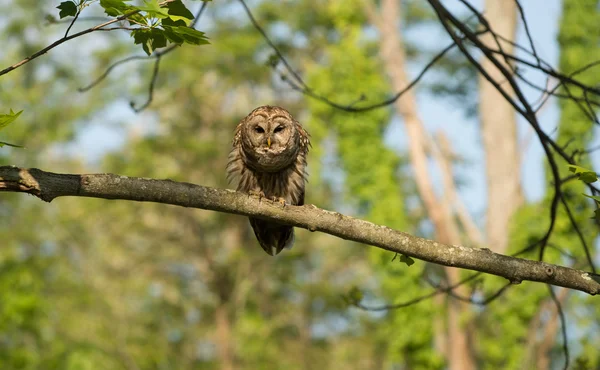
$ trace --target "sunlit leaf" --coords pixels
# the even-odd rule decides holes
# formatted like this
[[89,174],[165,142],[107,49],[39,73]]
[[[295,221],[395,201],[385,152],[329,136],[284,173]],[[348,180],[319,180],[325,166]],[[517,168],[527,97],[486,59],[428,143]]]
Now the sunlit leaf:
[[106,14],[110,16],[114,16],[114,17],[122,15],[133,10],[130,5],[125,4],[125,1],[131,1],[129,0],[100,0],[100,4],[104,9]]
[[146,12],[149,16],[157,18],[161,18],[161,19],[170,17],[166,8],[161,8],[159,4],[158,0],[145,0],[143,5],[136,7],[136,9]]
[[580,180],[586,183],[592,183],[597,181],[598,179],[597,175],[595,172],[580,166],[573,165],[569,165],[569,171],[574,173]]
[[23,111],[23,110],[20,111],[16,113],[14,113],[12,109],[11,109],[9,114],[0,114],[0,129],[1,129],[7,126],[13,122],[20,116]]
[[600,203],[600,196],[590,196],[592,195],[582,194],[585,196],[594,200],[599,203]]

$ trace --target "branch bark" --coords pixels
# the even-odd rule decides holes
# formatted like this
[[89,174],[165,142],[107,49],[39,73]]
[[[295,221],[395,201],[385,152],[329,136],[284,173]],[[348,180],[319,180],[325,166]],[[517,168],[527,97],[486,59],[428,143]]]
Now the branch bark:
[[315,231],[319,231],[345,239],[373,246],[437,264],[483,272],[503,277],[516,284],[524,280],[541,282],[585,292],[592,295],[600,293],[600,275],[551,264],[498,254],[486,249],[472,248],[456,245],[447,245],[415,236],[338,213],[320,209],[313,205],[282,207],[279,203],[264,199],[260,200],[242,193],[226,189],[219,189],[168,180],[129,177],[112,174],[58,174],[35,169],[27,169],[11,166],[0,166],[0,191],[29,193],[47,202],[63,196],[72,196],[160,203],[254,217]]

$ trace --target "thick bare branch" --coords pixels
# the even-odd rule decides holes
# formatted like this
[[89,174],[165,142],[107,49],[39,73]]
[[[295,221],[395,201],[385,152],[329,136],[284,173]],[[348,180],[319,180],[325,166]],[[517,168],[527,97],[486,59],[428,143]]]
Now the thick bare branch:
[[501,255],[486,249],[471,248],[455,245],[446,245],[337,213],[320,209],[313,205],[281,207],[280,203],[257,199],[232,190],[213,188],[175,181],[128,177],[111,174],[58,174],[35,169],[26,169],[10,166],[0,166],[0,191],[29,193],[47,202],[62,196],[73,196],[161,203],[255,217],[303,228],[312,231],[319,231],[339,237],[442,265],[473,270],[504,277],[515,284],[524,280],[535,281],[582,291],[592,295],[600,293],[600,275],[546,263]]

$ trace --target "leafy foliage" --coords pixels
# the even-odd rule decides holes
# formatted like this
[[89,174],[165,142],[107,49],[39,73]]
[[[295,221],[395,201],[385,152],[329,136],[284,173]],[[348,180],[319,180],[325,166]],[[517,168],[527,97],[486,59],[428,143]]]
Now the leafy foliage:
[[586,183],[593,183],[597,181],[598,177],[596,173],[595,172],[583,167],[574,165],[569,165],[569,170],[576,175],[578,179]]
[[[579,180],[587,184],[595,183],[599,178],[595,172],[583,167],[574,165],[569,165],[569,170],[575,174]],[[600,223],[600,197],[591,195],[583,194],[585,196],[596,201],[596,205],[597,207],[592,218],[597,222]]]
[[[9,113],[10,114],[0,114],[0,130],[1,130],[13,122],[20,116],[23,111],[23,110],[20,111],[16,113],[11,109]],[[0,141],[0,147],[6,146],[19,147],[21,147],[19,145],[11,144],[6,142]]]
[[77,5],[72,1],[65,1],[60,4],[57,8],[60,9],[59,15],[60,19],[70,16],[75,16],[77,13]]
[[[188,26],[190,21],[194,19],[193,15],[181,0],[169,0],[165,1],[153,0],[144,0],[142,5],[137,6],[129,4],[132,0],[100,0],[99,5],[103,8],[106,15],[128,21],[130,25],[139,27],[130,31],[136,45],[141,45],[143,50],[150,56],[156,49],[165,47],[171,43],[178,45],[187,44],[198,45],[209,44],[208,39],[204,33]],[[76,16],[81,9],[89,4],[90,0],[81,0],[78,4],[73,1],[64,1],[56,8],[60,9],[59,15],[60,19],[71,16]]]
[[22,110],[16,113],[11,109],[9,113],[10,114],[0,114],[0,129],[4,128],[16,120],[20,115],[23,111]]

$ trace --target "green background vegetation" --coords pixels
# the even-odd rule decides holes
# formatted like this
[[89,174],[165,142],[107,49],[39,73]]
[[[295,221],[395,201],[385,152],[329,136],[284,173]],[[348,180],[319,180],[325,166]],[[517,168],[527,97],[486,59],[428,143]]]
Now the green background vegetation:
[[[419,261],[409,267],[389,253],[340,240],[327,235],[299,230],[295,248],[269,259],[258,246],[244,218],[171,206],[84,199],[61,199],[49,205],[23,195],[5,193],[0,198],[0,369],[220,369],[226,361],[241,369],[444,369],[447,364],[434,339],[440,315],[445,309],[445,298],[428,300],[402,309],[371,313],[347,304],[350,291],[372,304],[407,300],[432,290],[423,276],[439,276],[438,268]],[[290,91],[269,63],[271,51],[242,13],[236,1],[214,1],[196,27],[209,37],[210,45],[186,45],[163,58],[152,105],[143,113],[134,117],[122,101],[144,101],[153,63],[134,62],[115,70],[107,79],[83,95],[76,90],[104,71],[110,63],[141,49],[123,31],[83,36],[0,78],[0,111],[24,111],[15,123],[1,131],[1,139],[28,149],[0,148],[2,163],[61,172],[111,172],[131,176],[164,178],[226,188],[225,167],[234,126],[255,106],[270,103],[287,107],[311,133],[310,175],[306,202],[426,237],[432,236],[407,165],[407,155],[386,145],[386,133],[394,114],[392,107],[361,113],[347,113]],[[251,2],[257,18],[314,90],[345,103],[367,93],[368,104],[386,98],[391,90],[380,61],[377,42],[358,1],[293,0],[284,2]],[[528,369],[529,324],[548,295],[546,286],[531,283],[515,286],[488,307],[473,307],[468,314],[476,337],[475,350],[481,369]],[[7,66],[61,37],[68,24],[43,21],[50,8],[32,0],[0,1],[1,66]],[[600,18],[597,1],[564,0],[559,34],[560,70],[567,73],[600,58]],[[565,303],[575,367],[591,369],[600,367],[600,305],[597,298],[575,294]],[[551,188],[543,199],[525,204],[515,217],[510,252],[518,251],[545,232]],[[592,124],[572,102],[561,104],[557,143],[585,148],[593,138]],[[85,132],[101,126],[120,136],[112,151],[90,159],[78,141]],[[566,193],[588,243],[592,246],[598,228],[589,221],[591,204],[579,195],[585,190],[581,182],[573,182]],[[450,59],[437,71],[444,80],[421,88],[437,97],[444,84],[444,94],[460,99],[469,96],[464,86],[453,81],[452,72],[464,67],[464,60]],[[565,213],[559,212],[553,243],[579,259],[584,255]],[[406,28],[433,27],[431,11],[415,0],[406,3]],[[133,39],[147,52],[179,39],[176,33],[164,40],[149,31]],[[492,293],[505,282],[488,276],[481,283],[483,294]],[[413,44],[405,46],[412,62],[430,54]],[[550,247],[545,260],[566,265],[572,262]],[[551,349],[554,367],[563,362],[559,335]],[[580,75],[581,80],[591,85],[599,83],[597,68]],[[101,9],[93,4],[84,12],[101,17]],[[90,26],[83,14],[74,31]],[[206,39],[198,32],[189,43],[202,44]],[[98,135],[97,140],[111,140],[115,135]],[[465,112],[471,114],[474,103],[464,104]],[[188,2],[195,10],[202,2]],[[582,165],[592,166],[584,157]]]

